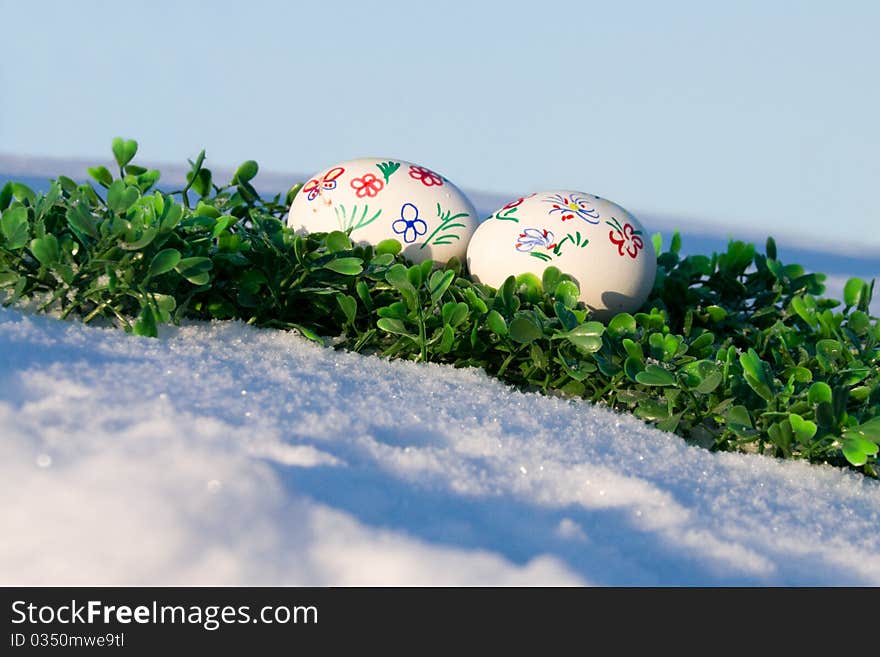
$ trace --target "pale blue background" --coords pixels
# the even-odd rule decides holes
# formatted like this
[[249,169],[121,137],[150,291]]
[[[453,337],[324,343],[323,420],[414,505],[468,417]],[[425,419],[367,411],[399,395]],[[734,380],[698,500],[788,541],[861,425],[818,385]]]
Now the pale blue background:
[[606,196],[632,209],[722,225],[729,234],[748,229],[785,236],[816,247],[847,244],[863,255],[880,254],[880,162],[880,87],[878,83],[880,2],[476,2],[318,1],[306,3],[256,2],[63,2],[0,0],[0,152],[10,154],[105,157],[115,134],[137,138],[146,160],[181,162],[205,147],[213,165],[230,165],[252,157],[266,169],[305,173],[359,155],[392,155],[427,164],[466,188],[515,194],[551,187],[572,187]]

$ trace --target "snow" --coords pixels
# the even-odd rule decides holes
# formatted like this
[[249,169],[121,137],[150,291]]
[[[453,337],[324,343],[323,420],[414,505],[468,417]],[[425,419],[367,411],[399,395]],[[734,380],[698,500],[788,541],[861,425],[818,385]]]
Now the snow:
[[709,453],[628,416],[580,402],[517,392],[476,370],[384,360],[322,348],[293,333],[256,329],[233,321],[164,328],[158,340],[0,308],[0,585],[878,585],[880,576],[880,483],[844,470],[753,455]]

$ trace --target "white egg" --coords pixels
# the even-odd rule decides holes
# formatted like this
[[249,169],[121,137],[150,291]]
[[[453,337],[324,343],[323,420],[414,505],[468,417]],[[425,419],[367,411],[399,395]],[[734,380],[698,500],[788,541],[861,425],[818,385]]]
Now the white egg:
[[621,206],[591,194],[568,190],[554,190],[530,194],[509,203],[494,213],[478,227],[468,246],[467,261],[471,275],[480,282],[498,288],[508,276],[530,272],[540,276],[547,267],[555,266],[575,279],[580,287],[580,298],[597,319],[607,319],[619,312],[634,312],[645,302],[653,286],[656,272],[656,254],[650,238],[640,222]]
[[443,264],[455,255],[464,260],[468,243],[478,223],[476,210],[466,196],[445,177],[425,167],[394,158],[362,158],[339,163],[316,174],[302,188],[292,202],[287,221],[288,226],[298,231],[323,232],[351,230],[351,239],[357,243],[376,244],[390,238],[396,239],[403,245],[403,256],[416,263],[429,259]]

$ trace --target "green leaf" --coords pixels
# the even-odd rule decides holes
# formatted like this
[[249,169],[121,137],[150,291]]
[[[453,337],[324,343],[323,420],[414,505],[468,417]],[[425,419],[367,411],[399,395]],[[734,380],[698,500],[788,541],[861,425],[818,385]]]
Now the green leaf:
[[148,337],[158,337],[157,323],[153,308],[148,304],[142,306],[140,313],[133,325],[133,334]]
[[5,211],[9,206],[13,198],[12,186],[12,182],[7,182],[0,189],[0,212]]
[[517,317],[510,323],[509,330],[509,336],[515,341],[524,344],[528,344],[544,336],[541,328],[532,321],[524,317]]
[[8,250],[17,250],[23,248],[28,242],[30,233],[29,232],[28,213],[27,209],[21,206],[6,209],[0,218],[0,229],[5,240],[5,245]]
[[239,166],[234,175],[232,181],[232,185],[246,183],[256,177],[259,169],[258,163],[253,160],[247,160]]
[[213,263],[211,259],[206,257],[190,257],[181,259],[173,269],[191,283],[198,286],[204,285],[210,281],[210,272],[213,267]]
[[456,327],[466,320],[470,311],[469,306],[463,302],[447,302],[442,309],[442,316],[444,324],[452,327]]
[[387,254],[396,255],[402,251],[402,244],[396,239],[386,239],[379,242],[376,246],[376,253],[379,255]]
[[624,363],[624,371],[628,379],[634,383],[638,383],[637,375],[645,369],[641,360],[633,357],[627,357]]
[[30,245],[30,249],[36,259],[43,265],[48,267],[58,262],[60,255],[60,250],[59,243],[55,235],[50,233],[41,238],[31,240]]
[[827,383],[819,381],[812,384],[808,391],[808,401],[812,404],[817,404],[821,402],[826,402],[830,404],[832,400],[832,389]]
[[564,306],[570,309],[576,307],[578,302],[580,293],[578,287],[574,282],[565,280],[558,283],[554,292],[555,298],[562,302]]
[[588,353],[595,353],[601,349],[603,342],[601,337],[596,335],[572,335],[570,334],[566,336],[568,341],[570,342],[583,352]]
[[361,258],[353,257],[343,257],[331,261],[324,265],[324,268],[344,275],[352,276],[361,273],[363,270],[362,264],[363,262]]
[[556,266],[549,266],[542,272],[542,287],[545,295],[554,296],[556,288],[562,277],[561,271]]
[[406,327],[400,319],[390,318],[383,317],[377,320],[377,327],[382,330],[390,333],[397,334],[413,338],[417,337],[406,330]]
[[105,188],[109,187],[113,182],[113,177],[110,171],[105,166],[100,166],[92,168],[88,168],[88,172],[90,176]]
[[158,276],[174,269],[181,260],[181,255],[179,251],[172,248],[161,250],[156,254],[151,261],[149,269],[149,276],[152,277]]
[[135,157],[138,147],[136,140],[124,140],[121,138],[117,137],[112,140],[112,150],[116,161],[121,170]]
[[491,310],[488,314],[486,320],[488,328],[497,335],[503,337],[508,335],[508,326],[503,316],[495,310]]
[[36,194],[30,187],[20,182],[10,182],[9,184],[11,193],[14,198],[33,207],[36,199]]
[[107,193],[107,204],[109,208],[118,214],[123,214],[137,201],[140,196],[140,192],[137,188],[127,186],[123,180],[116,180],[109,187]]
[[612,336],[618,338],[635,335],[637,331],[637,325],[634,317],[628,313],[619,313],[612,318],[608,325],[608,333]]
[[855,434],[861,437],[874,442],[875,443],[880,443],[880,417],[876,417],[856,426],[846,429],[846,435]]
[[354,297],[346,294],[336,294],[336,301],[346,318],[346,323],[353,324],[355,320],[357,311],[357,303]]
[[857,306],[862,297],[863,292],[866,287],[866,283],[862,279],[853,277],[848,279],[845,284],[843,290],[844,302],[848,307]]
[[325,243],[326,247],[329,252],[336,252],[352,249],[352,243],[348,235],[341,231],[333,231],[326,236]]
[[636,360],[640,363],[644,361],[644,356],[641,345],[628,338],[623,338],[622,344],[628,356]]
[[449,270],[442,271],[438,270],[432,274],[429,280],[428,285],[432,305],[438,303],[451,284],[455,277],[454,272]]
[[811,421],[806,420],[796,413],[790,413],[789,420],[796,439],[799,443],[807,444],[817,432],[818,428],[816,424]]
[[867,463],[867,457],[877,455],[880,448],[878,445],[853,434],[845,434],[841,439],[841,448],[844,456],[853,466],[860,466]]
[[445,324],[442,330],[442,334],[441,341],[438,348],[439,352],[444,354],[449,352],[452,348],[454,343],[454,332],[452,328],[449,324]]
[[672,374],[656,364],[648,364],[644,371],[638,372],[635,377],[638,383],[650,386],[669,386],[675,384],[675,380]]

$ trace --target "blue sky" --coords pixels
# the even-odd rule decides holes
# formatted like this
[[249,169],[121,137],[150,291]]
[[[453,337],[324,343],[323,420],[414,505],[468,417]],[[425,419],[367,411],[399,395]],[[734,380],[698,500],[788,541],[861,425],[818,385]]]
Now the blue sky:
[[6,154],[105,157],[113,135],[137,138],[144,160],[182,162],[204,147],[214,165],[231,165],[252,157],[266,169],[307,173],[356,156],[395,156],[437,169],[463,187],[518,195],[544,188],[572,188],[605,196],[635,211],[656,212],[720,224],[736,237],[738,230],[796,236],[805,244],[847,243],[880,254],[880,158],[880,87],[874,78],[879,55],[880,2],[477,2],[371,1],[143,3],[0,0],[3,24],[0,52],[0,151]]

